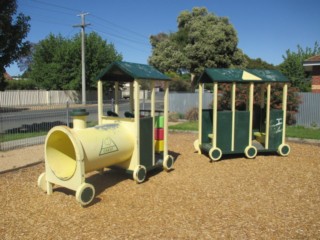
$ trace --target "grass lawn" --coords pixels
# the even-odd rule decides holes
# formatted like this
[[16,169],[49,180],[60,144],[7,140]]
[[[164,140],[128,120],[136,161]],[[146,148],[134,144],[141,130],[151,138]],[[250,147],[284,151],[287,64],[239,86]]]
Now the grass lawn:
[[[320,128],[307,128],[300,126],[288,126],[286,130],[286,136],[289,137],[299,138],[312,139],[319,139],[320,141]],[[198,129],[198,122],[186,122],[170,126],[169,129],[176,130],[180,130],[197,131]]]
[[43,131],[39,132],[23,133],[4,134],[0,137],[0,142],[6,142],[16,140],[27,138],[30,138],[39,136],[43,136],[47,134],[47,132],[46,131]]
[[[288,137],[299,138],[312,139],[316,139],[320,140],[320,128],[307,128],[300,126],[289,126],[287,127],[286,136]],[[41,131],[43,132],[23,133],[9,134],[5,134],[0,137],[0,142],[4,142],[21,139],[34,137],[46,135],[48,133],[45,131]],[[192,131],[197,131],[198,129],[198,122],[185,122],[170,126],[169,125],[169,129],[173,130]],[[88,122],[87,127],[91,127],[96,125],[96,122]]]

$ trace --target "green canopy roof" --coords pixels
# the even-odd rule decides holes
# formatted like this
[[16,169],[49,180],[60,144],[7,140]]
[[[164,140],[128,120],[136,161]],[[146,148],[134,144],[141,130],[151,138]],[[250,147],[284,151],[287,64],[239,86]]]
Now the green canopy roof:
[[246,83],[253,82],[257,83],[274,82],[289,82],[289,80],[280,72],[276,70],[249,69],[241,70],[243,69],[234,69],[212,68],[208,68],[204,70],[201,76],[198,80],[198,83],[206,83],[221,82],[225,83],[232,82],[237,82]]
[[133,63],[125,62],[114,62],[111,64],[102,71],[96,78],[97,80],[108,81],[131,82],[135,79],[155,80],[164,81],[168,81],[171,79],[150,65]]

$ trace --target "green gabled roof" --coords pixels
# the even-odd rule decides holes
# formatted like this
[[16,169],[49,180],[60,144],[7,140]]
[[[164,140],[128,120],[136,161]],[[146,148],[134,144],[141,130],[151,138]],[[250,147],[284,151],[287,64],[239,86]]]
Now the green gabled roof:
[[237,82],[246,83],[253,82],[257,83],[272,82],[289,82],[289,80],[280,72],[276,70],[251,69],[244,69],[246,70],[239,69],[235,69],[213,68],[206,68],[198,80],[198,83],[205,83],[222,82],[226,83],[231,82]]
[[171,79],[150,65],[134,63],[124,62],[114,62],[111,64],[102,71],[96,78],[97,80],[108,81],[130,82],[134,80],[134,79],[155,80],[164,81],[168,81]]

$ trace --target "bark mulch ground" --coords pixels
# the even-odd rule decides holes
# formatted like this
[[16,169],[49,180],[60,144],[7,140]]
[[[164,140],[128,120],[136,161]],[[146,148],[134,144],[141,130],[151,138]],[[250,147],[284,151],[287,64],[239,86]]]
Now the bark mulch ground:
[[53,195],[46,195],[37,186],[37,178],[44,170],[43,162],[34,166],[0,174],[0,239],[231,239],[319,239],[320,233],[320,146],[295,143],[291,143],[291,154],[287,157],[280,157],[276,155],[258,155],[253,161],[240,156],[232,157],[210,164],[208,157],[194,153],[193,142],[196,138],[196,134],[180,133],[170,133],[169,148],[176,161],[173,172],[157,171],[149,172],[147,181],[141,184],[135,184],[131,177],[113,170],[108,171],[102,175],[93,174],[86,180],[95,186],[96,196],[92,204],[83,208],[75,200],[74,192],[58,186],[54,188]]

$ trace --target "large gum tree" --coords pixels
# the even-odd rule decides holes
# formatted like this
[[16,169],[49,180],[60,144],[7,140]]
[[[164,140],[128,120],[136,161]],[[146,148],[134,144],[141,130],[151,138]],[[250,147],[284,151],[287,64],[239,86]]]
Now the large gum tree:
[[197,76],[207,67],[218,67],[222,68],[237,67],[242,67],[246,65],[246,59],[242,51],[237,47],[238,43],[237,33],[233,26],[226,17],[221,17],[209,12],[206,8],[200,7],[195,7],[191,12],[185,11],[181,12],[177,19],[178,25],[178,31],[170,33],[161,33],[151,36],[150,40],[152,47],[152,54],[149,58],[149,63],[164,72],[173,71],[177,72],[182,71],[187,71],[193,76]]

